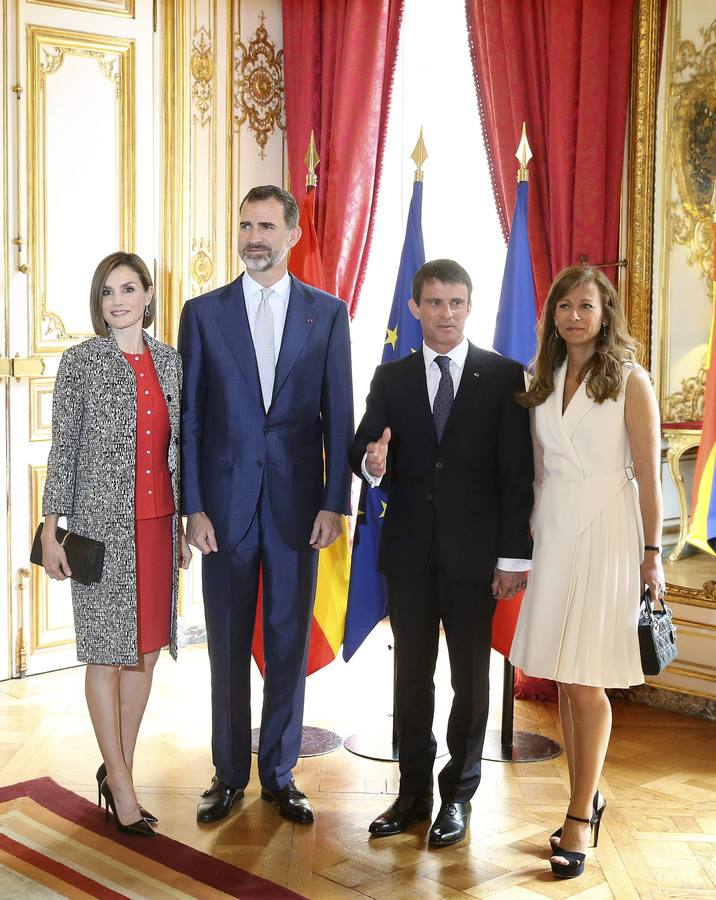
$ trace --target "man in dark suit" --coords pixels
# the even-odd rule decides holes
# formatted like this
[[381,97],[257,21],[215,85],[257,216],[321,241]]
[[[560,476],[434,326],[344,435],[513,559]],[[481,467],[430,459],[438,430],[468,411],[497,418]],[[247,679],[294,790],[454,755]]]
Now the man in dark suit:
[[248,782],[251,758],[250,661],[260,567],[263,587],[264,693],[258,760],[263,799],[277,803],[282,816],[301,823],[313,821],[312,806],[291,778],[300,748],[308,642],[316,582],[318,550],[329,546],[341,531],[341,516],[350,514],[350,471],[348,453],[353,431],[353,415],[348,318],[345,303],[287,274],[288,251],[300,238],[297,203],[289,193],[270,185],[251,189],[240,207],[239,252],[247,271],[233,283],[185,303],[178,338],[184,369],[182,406],[183,514],[188,515],[187,539],[204,553],[202,575],[212,686],[212,751],[216,774],[197,807],[198,821],[214,821],[225,816]]
[[528,525],[532,504],[533,457],[527,411],[514,402],[514,393],[525,388],[520,364],[475,347],[464,336],[464,326],[471,307],[471,280],[465,269],[449,259],[424,263],[413,279],[410,309],[422,325],[423,348],[401,360],[378,366],[371,385],[365,413],[351,447],[351,466],[373,486],[381,483],[389,491],[379,550],[379,569],[386,574],[390,617],[396,644],[396,713],[399,742],[400,788],[397,800],[369,826],[376,837],[399,833],[414,821],[430,818],[433,798],[432,770],[437,748],[432,729],[434,705],[434,675],[441,619],[446,636],[454,695],[446,736],[451,759],[438,775],[442,805],[428,837],[431,846],[446,846],[464,838],[471,813],[470,800],[480,781],[481,756],[488,713],[491,623],[496,601],[512,595],[525,584],[532,544]]

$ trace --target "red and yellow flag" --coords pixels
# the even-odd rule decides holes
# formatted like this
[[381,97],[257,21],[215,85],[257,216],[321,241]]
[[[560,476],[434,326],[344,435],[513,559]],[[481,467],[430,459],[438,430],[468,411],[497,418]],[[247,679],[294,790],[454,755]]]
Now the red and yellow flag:
[[[313,617],[311,628],[307,671],[309,675],[333,661],[343,641],[345,625],[350,568],[350,552],[348,520],[343,516],[341,534],[332,545],[319,553],[317,584]],[[314,225],[314,192],[309,190],[301,204],[299,222],[302,232],[301,237],[291,252],[289,263],[289,271],[302,281],[321,290],[325,290],[325,279],[320,249]],[[252,648],[254,658],[262,674],[264,668],[261,590],[260,586]]]
[[692,515],[688,542],[709,554],[716,556],[716,212],[715,210],[714,231],[713,300],[710,332],[706,360],[705,405],[701,439],[697,459],[694,487]]

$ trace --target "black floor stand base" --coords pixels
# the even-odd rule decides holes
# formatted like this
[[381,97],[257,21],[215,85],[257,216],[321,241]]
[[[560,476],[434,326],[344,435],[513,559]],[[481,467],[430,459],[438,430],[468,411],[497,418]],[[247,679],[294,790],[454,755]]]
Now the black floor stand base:
[[[323,755],[334,751],[340,747],[343,739],[336,733],[326,729],[310,726],[302,726],[302,737],[299,758]],[[252,731],[252,753],[258,753],[260,729],[255,727]]]
[[503,733],[498,730],[490,730],[486,732],[482,758],[486,760],[502,762],[535,762],[553,758],[561,754],[562,750],[561,746],[555,741],[539,734],[519,731],[513,731],[511,744],[503,742]]
[[[378,761],[391,761],[395,762],[399,760],[397,741],[393,731],[393,716],[388,714],[385,718],[383,725],[377,728],[354,734],[345,739],[344,746],[349,752],[362,757]],[[436,758],[447,755],[447,748],[438,743]]]

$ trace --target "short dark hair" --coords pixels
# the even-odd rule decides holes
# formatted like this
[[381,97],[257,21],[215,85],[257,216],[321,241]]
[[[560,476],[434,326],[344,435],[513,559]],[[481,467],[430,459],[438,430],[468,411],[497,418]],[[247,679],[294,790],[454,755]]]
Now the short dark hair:
[[[134,271],[139,278],[145,291],[153,286],[151,275],[144,261],[136,254],[119,251],[107,256],[100,261],[93,275],[90,292],[90,313],[94,331],[98,336],[107,337],[109,333],[107,324],[104,318],[102,306],[104,286],[107,278],[113,270],[120,266],[125,265]],[[148,313],[142,320],[143,327],[150,326],[154,321],[156,309],[156,290],[148,306]]]
[[294,228],[298,225],[299,217],[299,213],[298,206],[295,199],[291,193],[275,185],[263,185],[254,187],[247,193],[241,202],[240,207],[240,212],[246,202],[257,202],[272,199],[276,199],[283,205],[284,211],[284,217],[287,227]]
[[415,303],[419,305],[423,288],[426,284],[436,281],[446,284],[464,284],[467,288],[469,305],[471,301],[472,281],[466,270],[458,263],[449,259],[439,259],[425,262],[415,274],[412,281],[412,297]]

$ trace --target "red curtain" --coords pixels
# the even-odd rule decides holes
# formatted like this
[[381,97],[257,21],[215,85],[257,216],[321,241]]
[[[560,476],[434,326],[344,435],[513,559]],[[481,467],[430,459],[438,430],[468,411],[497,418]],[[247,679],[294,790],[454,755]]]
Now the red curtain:
[[393,77],[397,55],[403,0],[283,0],[283,21],[287,141],[292,192],[303,195],[306,172],[304,158],[313,128],[320,158],[316,213],[316,227],[322,253],[328,291],[346,300],[352,318],[355,314],[369,256]]
[[[477,93],[498,211],[506,237],[514,204],[517,164],[515,154],[524,120],[534,157],[530,165],[529,232],[539,313],[554,275],[583,256],[596,265],[617,260],[619,241],[620,196],[629,92],[634,0],[465,0]],[[609,268],[605,273],[614,280],[617,271]]]

